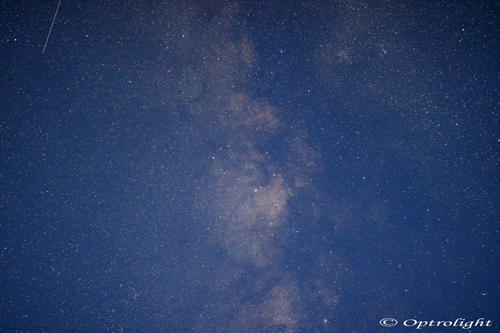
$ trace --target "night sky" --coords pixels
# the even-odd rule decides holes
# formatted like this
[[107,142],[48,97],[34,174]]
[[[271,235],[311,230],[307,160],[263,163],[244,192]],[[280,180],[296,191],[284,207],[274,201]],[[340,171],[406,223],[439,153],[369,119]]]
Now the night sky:
[[[61,1],[48,42],[43,50],[59,1],[6,1],[1,3],[0,84],[0,332],[238,332],[247,333],[336,332],[498,332],[500,328],[500,171],[500,8],[495,1],[339,1],[106,1]],[[416,321],[443,321],[439,326],[416,330]],[[384,317],[398,320],[397,327],[387,328],[379,323]],[[484,326],[465,329],[468,321]]]

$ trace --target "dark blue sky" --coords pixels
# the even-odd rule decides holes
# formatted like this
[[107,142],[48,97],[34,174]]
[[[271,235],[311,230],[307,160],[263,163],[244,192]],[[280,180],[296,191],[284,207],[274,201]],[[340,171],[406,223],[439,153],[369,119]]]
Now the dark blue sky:
[[[4,2],[0,67],[4,84],[0,87],[1,199],[0,331],[13,332],[404,332],[414,330],[405,320],[454,322],[463,317],[462,327],[426,327],[426,332],[460,332],[467,321],[492,320],[492,326],[472,328],[483,332],[498,332],[499,286],[499,73],[498,6],[493,2],[305,2],[177,1],[165,3],[116,1],[92,3],[62,1],[46,49],[42,52],[58,2]],[[399,320],[397,327],[383,328],[378,322],[385,317]]]

